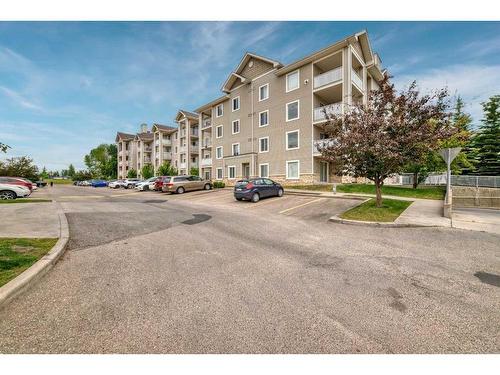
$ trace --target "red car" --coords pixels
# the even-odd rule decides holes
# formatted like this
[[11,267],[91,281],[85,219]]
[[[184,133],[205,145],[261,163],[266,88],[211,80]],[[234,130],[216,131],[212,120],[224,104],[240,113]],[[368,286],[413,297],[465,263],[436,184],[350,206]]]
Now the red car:
[[33,189],[33,184],[29,181],[25,179],[16,177],[12,177],[4,176],[0,178],[0,183],[4,184],[19,185],[27,187],[31,192]]
[[170,176],[159,176],[155,182],[154,186],[154,190],[157,191],[162,191],[162,187],[165,179],[168,178],[170,178]]

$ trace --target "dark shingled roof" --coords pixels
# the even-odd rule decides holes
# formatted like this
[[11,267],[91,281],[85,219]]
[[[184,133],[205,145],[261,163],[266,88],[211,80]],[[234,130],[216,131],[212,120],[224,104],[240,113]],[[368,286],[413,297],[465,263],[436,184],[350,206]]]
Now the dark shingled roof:
[[147,132],[149,133],[138,133],[137,135],[138,139],[142,140],[143,141],[153,141],[154,137],[153,133]]
[[155,123],[154,125],[153,123],[153,129],[155,126],[158,130],[168,132],[173,132],[177,130],[177,127],[175,127],[159,124]]
[[133,140],[135,136],[136,135],[121,132],[117,132],[117,137],[115,138],[119,139],[117,138],[124,140]]

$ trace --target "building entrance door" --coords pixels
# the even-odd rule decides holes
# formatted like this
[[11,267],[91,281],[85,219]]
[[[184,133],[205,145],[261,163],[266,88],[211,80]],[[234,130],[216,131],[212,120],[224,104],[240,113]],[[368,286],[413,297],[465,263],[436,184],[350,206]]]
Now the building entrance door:
[[328,182],[328,163],[326,162],[320,162],[320,182]]
[[249,163],[243,163],[242,166],[242,170],[243,178],[249,178],[250,176],[250,167]]
[[206,170],[204,173],[204,179],[206,180],[210,180],[211,178],[211,174],[210,170]]

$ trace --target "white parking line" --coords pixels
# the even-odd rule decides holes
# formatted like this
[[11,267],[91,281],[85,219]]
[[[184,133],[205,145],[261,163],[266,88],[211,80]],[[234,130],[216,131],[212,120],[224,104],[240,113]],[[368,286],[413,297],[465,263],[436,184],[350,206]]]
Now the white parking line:
[[313,200],[287,209],[280,211],[279,214],[282,214],[290,211],[316,202],[324,200],[326,198],[320,198]]

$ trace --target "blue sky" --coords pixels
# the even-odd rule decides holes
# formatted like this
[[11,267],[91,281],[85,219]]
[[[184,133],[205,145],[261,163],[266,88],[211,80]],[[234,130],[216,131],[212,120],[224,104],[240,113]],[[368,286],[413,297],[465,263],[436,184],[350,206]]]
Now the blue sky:
[[116,131],[136,132],[140,123],[174,124],[173,119],[179,108],[191,110],[221,95],[220,86],[238,63],[246,50],[281,61],[286,64],[360,30],[367,29],[375,51],[379,52],[384,66],[393,75],[396,86],[401,87],[415,79],[424,90],[447,86],[453,94],[458,93],[467,101],[467,109],[478,123],[481,116],[480,102],[492,95],[500,93],[500,23],[485,22],[186,22],[0,22],[0,141],[8,143],[12,148],[5,157],[25,155],[33,156],[37,165],[59,170],[72,163],[78,168],[84,168],[83,157],[91,148],[101,143],[113,143]]

